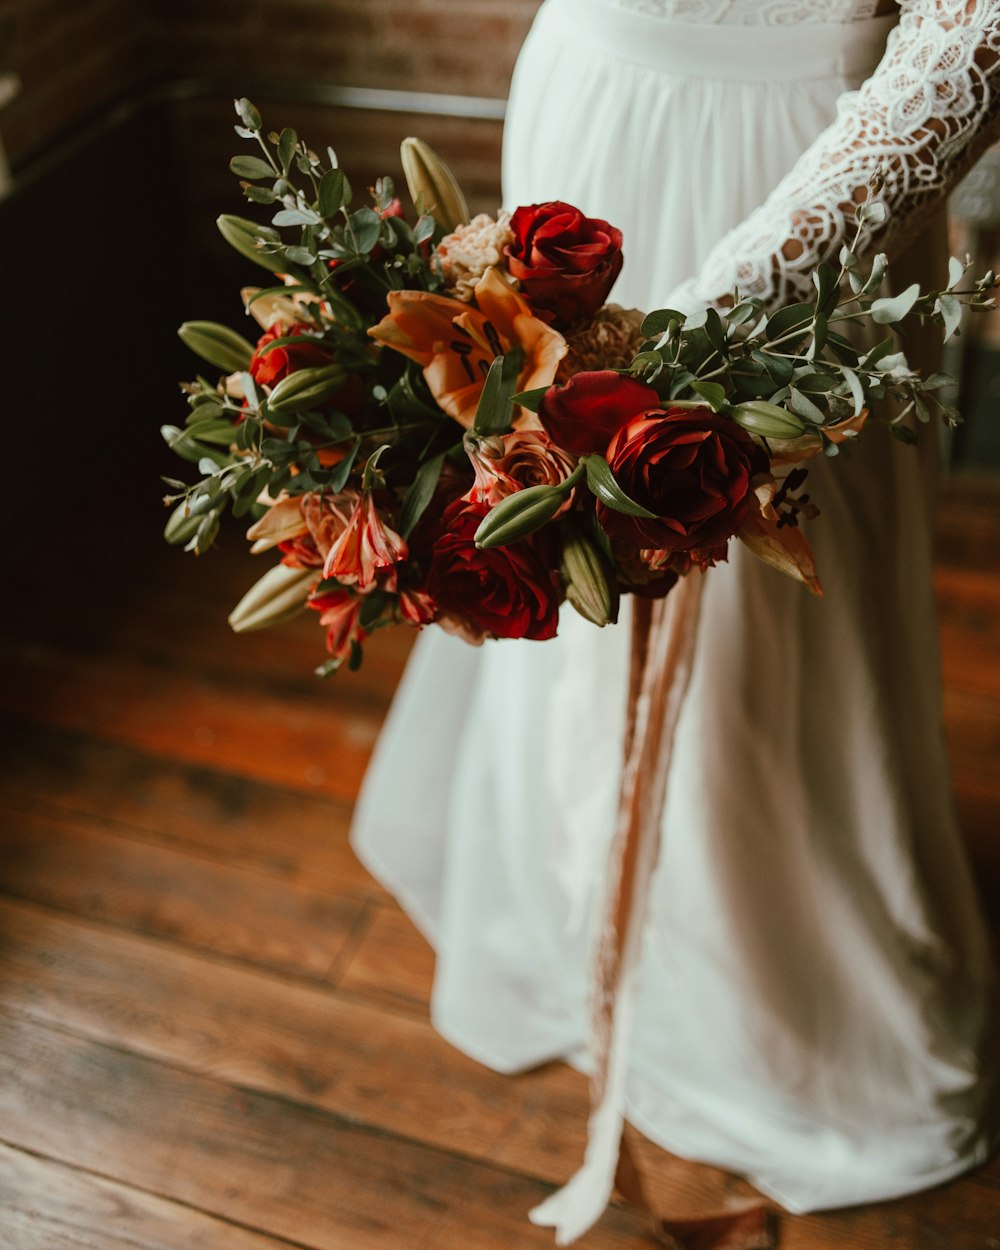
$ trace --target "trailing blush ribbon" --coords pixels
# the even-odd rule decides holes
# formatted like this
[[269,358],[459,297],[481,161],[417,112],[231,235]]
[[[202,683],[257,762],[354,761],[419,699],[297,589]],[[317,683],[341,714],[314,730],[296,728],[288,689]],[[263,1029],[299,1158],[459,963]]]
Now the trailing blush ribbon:
[[[622,1144],[628,1057],[638,989],[638,975],[651,881],[659,852],[661,823],[675,732],[689,684],[695,648],[704,575],[693,569],[663,600],[633,599],[632,646],[623,768],[616,829],[610,852],[603,916],[594,954],[589,1047],[593,1064],[587,1146],[583,1165],[564,1187],[530,1212],[532,1223],[555,1228],[557,1245],[569,1244],[588,1230],[606,1209],[616,1183],[625,1198],[652,1215],[644,1196],[637,1168]],[[706,1220],[675,1222],[654,1220],[655,1235],[672,1250],[769,1250],[775,1244],[766,1231],[766,1217],[742,1210]]]

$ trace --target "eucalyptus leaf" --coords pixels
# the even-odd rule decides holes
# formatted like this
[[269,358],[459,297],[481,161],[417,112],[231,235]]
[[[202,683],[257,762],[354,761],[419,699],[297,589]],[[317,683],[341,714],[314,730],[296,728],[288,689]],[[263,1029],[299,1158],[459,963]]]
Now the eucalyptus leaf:
[[949,287],[954,287],[961,279],[966,271],[966,266],[960,259],[953,257],[949,257],[949,272],[948,283]]
[[234,101],[236,112],[244,126],[252,132],[259,132],[262,126],[262,121],[260,113],[250,100],[244,97]]
[[910,312],[920,295],[920,283],[914,283],[896,296],[876,299],[871,305],[871,316],[874,323],[882,325],[898,323]]
[[316,258],[315,253],[305,247],[291,246],[285,249],[285,256],[290,260],[298,264],[309,265],[315,262]]
[[283,169],[287,171],[290,167],[298,140],[295,130],[288,128],[283,128],[277,142],[278,153]]
[[822,425],[826,419],[824,412],[807,396],[793,386],[789,391],[788,404],[789,408],[798,415],[816,425]]
[[756,298],[747,298],[739,302],[727,313],[726,318],[731,326],[739,326],[761,315],[763,308],[762,302]]
[[850,392],[854,405],[854,415],[858,415],[865,406],[864,392],[860,378],[853,370],[847,367],[842,367],[840,372]]
[[277,197],[274,192],[269,189],[255,186],[248,186],[245,193],[248,199],[256,203],[264,205],[269,205],[277,202]]
[[282,227],[298,225],[316,225],[320,220],[319,216],[311,210],[303,208],[281,209],[272,219],[273,226]]
[[658,309],[647,315],[641,326],[641,334],[648,339],[655,339],[670,329],[671,322],[680,325],[684,324],[684,314],[674,309]]
[[382,220],[374,210],[365,206],[351,214],[352,245],[358,253],[365,254],[370,252],[378,241],[382,226]]
[[253,180],[274,178],[274,171],[269,163],[258,157],[247,155],[239,155],[232,158],[229,165],[230,171],[238,177]]
[[437,223],[431,214],[423,214],[419,218],[413,230],[414,242],[418,244],[422,243],[432,238],[437,227]]
[[880,201],[873,201],[859,206],[855,214],[857,222],[864,225],[879,225],[884,224],[888,216],[888,211],[884,203]]
[[835,308],[839,291],[839,276],[838,271],[828,264],[822,263],[812,272],[812,280],[817,292],[816,308],[818,314],[829,314]]
[[814,310],[811,304],[792,304],[780,309],[772,316],[768,318],[765,331],[768,340],[772,341],[787,334],[794,339],[799,331],[804,336],[813,320]]
[[958,299],[953,295],[945,293],[941,293],[936,301],[935,310],[939,312],[943,318],[945,334],[944,342],[948,341],[958,328],[961,320],[961,305]]
[[332,217],[342,209],[348,201],[350,196],[350,188],[346,177],[342,170],[335,168],[327,171],[320,182],[318,203],[320,215],[325,218]]

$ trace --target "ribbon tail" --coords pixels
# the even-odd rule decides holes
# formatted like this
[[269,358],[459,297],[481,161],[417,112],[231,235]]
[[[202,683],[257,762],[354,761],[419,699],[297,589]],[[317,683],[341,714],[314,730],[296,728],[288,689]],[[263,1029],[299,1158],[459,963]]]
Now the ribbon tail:
[[634,607],[630,690],[618,822],[610,854],[603,919],[595,950],[592,994],[590,1046],[594,1060],[588,1140],[583,1166],[563,1188],[529,1213],[533,1223],[556,1228],[556,1245],[567,1245],[582,1235],[599,1219],[612,1196],[622,1137],[629,1053],[650,884],[659,851],[661,822],[674,733],[687,689],[694,653],[703,576],[696,570],[683,579],[667,598],[652,604],[639,598]]

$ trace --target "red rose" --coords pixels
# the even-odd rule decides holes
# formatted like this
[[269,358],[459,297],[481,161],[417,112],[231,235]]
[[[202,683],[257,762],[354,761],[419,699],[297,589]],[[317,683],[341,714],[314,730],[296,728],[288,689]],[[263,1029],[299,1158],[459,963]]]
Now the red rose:
[[556,636],[560,598],[558,572],[543,558],[542,545],[532,537],[508,546],[480,550],[475,547],[474,534],[489,510],[488,505],[457,500],[446,508],[441,518],[441,531],[433,546],[426,588],[441,614],[464,619],[495,637],[543,639]]
[[595,452],[603,455],[612,439],[625,424],[639,414],[659,408],[661,401],[655,389],[610,369],[577,373],[564,386],[552,386],[545,394],[538,412],[539,420],[553,442],[559,447],[577,454]]
[[306,327],[297,323],[288,327],[276,322],[259,340],[248,367],[250,373],[256,383],[271,387],[292,372],[304,368],[328,365],[333,362],[330,353],[312,339],[307,338],[264,352],[267,345],[279,338],[302,335]]
[[737,530],[757,502],[752,479],[769,471],[768,456],[738,424],[706,407],[655,410],[633,418],[617,433],[605,456],[622,490],[639,504],[657,515],[653,519],[630,517],[597,503],[598,517],[606,530],[639,546],[665,552],[710,548],[724,542]]
[[556,201],[516,209],[510,221],[515,240],[505,248],[510,272],[521,284],[521,290],[534,308],[548,313],[556,326],[565,325],[594,313],[602,306],[622,267],[622,232],[603,220],[585,217],[579,210],[562,202]]

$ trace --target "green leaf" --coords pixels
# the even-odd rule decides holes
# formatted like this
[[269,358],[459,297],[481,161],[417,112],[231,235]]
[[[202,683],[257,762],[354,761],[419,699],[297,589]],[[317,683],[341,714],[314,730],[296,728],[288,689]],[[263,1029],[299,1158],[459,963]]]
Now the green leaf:
[[793,412],[814,424],[821,425],[825,422],[826,418],[822,410],[805,395],[794,387],[789,390],[788,406]]
[[278,154],[283,168],[286,172],[290,166],[299,139],[294,129],[286,127],[282,130],[277,142]]
[[880,200],[860,205],[856,211],[856,220],[859,224],[876,225],[884,224],[888,216],[887,208]]
[[284,209],[275,214],[272,220],[273,226],[280,227],[299,225],[317,225],[321,219],[316,213],[309,209],[298,208],[296,209]]
[[295,263],[306,265],[311,265],[316,259],[316,255],[311,251],[304,247],[290,246],[285,249],[285,256]]
[[321,216],[325,218],[332,217],[342,209],[350,198],[350,189],[347,179],[342,170],[336,168],[326,171],[321,181],[319,189],[319,211]]
[[860,378],[853,370],[847,367],[842,367],[841,372],[850,392],[854,405],[854,415],[858,415],[865,406],[865,400],[864,393]]
[[900,321],[910,312],[920,295],[920,288],[919,283],[914,283],[899,294],[893,297],[876,299],[872,304],[871,309],[872,320],[877,324],[883,325],[896,323]]
[[863,361],[865,368],[875,368],[883,358],[893,351],[895,347],[895,342],[894,338],[890,336],[883,340],[868,352]]
[[856,254],[850,250],[846,244],[841,249],[839,255],[839,261],[842,267],[846,270],[854,269],[858,262],[858,258]]
[[490,367],[478,405],[473,427],[476,433],[487,435],[503,433],[511,428],[513,404],[511,396],[523,359],[523,354],[518,348],[505,356],[496,357]]
[[949,274],[948,283],[949,287],[954,287],[960,280],[966,271],[966,266],[960,259],[953,257],[949,257]]
[[645,338],[650,339],[658,337],[667,331],[672,322],[679,326],[685,322],[685,315],[677,310],[667,308],[652,311],[644,319],[641,326],[641,333]]
[[277,200],[277,196],[270,189],[253,186],[248,186],[245,193],[248,199],[255,203],[266,205],[274,204]]
[[710,342],[717,351],[723,355],[726,351],[727,345],[724,327],[718,312],[710,306],[706,311],[704,327]]
[[939,312],[943,318],[945,333],[944,341],[947,342],[959,327],[962,313],[960,302],[955,296],[945,293],[941,293],[936,301],[935,310]]
[[408,539],[433,497],[441,472],[446,453],[441,453],[422,463],[404,499],[400,515],[400,532],[403,538]]
[[246,155],[240,155],[232,158],[229,165],[230,171],[238,177],[253,180],[274,178],[274,171],[269,163],[258,157]]
[[812,280],[817,292],[816,308],[819,314],[829,315],[836,306],[839,292],[838,271],[828,264],[822,263],[813,271]]
[[413,231],[414,242],[418,244],[422,243],[428,240],[433,236],[438,225],[432,215],[428,214],[423,214],[418,220]]
[[585,467],[588,487],[593,495],[609,508],[631,516],[649,518],[655,518],[656,514],[646,509],[627,496],[618,484],[606,460],[599,455],[587,455],[580,458]]
[[759,317],[763,309],[762,301],[754,297],[742,300],[738,303],[727,313],[726,318],[731,326],[738,326],[752,319]]
[[326,488],[335,494],[343,490],[349,479],[361,444],[359,439],[354,445],[347,457],[331,469],[327,475],[325,482]]
[[245,127],[253,132],[258,132],[262,126],[262,121],[260,113],[250,100],[244,97],[234,101],[236,112]]
[[690,389],[705,399],[714,412],[720,412],[727,406],[727,395],[725,389],[720,383],[709,381],[705,382],[695,381],[691,383]]
[[821,354],[826,343],[828,332],[828,324],[826,315],[818,312],[815,317],[813,333],[814,337],[809,349],[809,358],[813,359]]
[[382,227],[382,220],[371,208],[364,206],[351,214],[350,221],[352,233],[351,240],[353,246],[359,254],[367,254],[372,250],[378,241]]
[[764,368],[775,386],[785,386],[791,381],[794,370],[793,362],[785,358],[772,355],[764,351],[752,351],[752,359]]
[[546,386],[532,389],[527,391],[515,393],[511,398],[512,403],[528,409],[536,414],[539,410],[543,399],[550,388]]
[[792,304],[779,309],[774,315],[768,318],[765,332],[768,340],[772,341],[786,334],[794,335],[798,330],[804,335],[812,322],[814,315],[813,305],[803,304]]
[[186,427],[186,431],[190,437],[212,444],[228,447],[234,442],[236,427],[229,421],[224,419],[208,418],[203,420],[189,421]]

